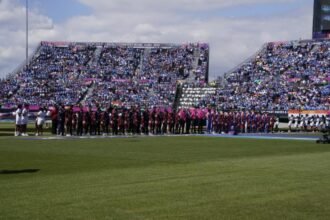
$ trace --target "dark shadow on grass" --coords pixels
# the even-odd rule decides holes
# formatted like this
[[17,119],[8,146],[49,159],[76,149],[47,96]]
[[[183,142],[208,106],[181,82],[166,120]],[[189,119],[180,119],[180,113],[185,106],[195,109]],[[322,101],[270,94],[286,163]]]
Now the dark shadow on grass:
[[5,175],[16,174],[31,173],[35,173],[41,170],[39,169],[25,169],[21,170],[0,170],[0,175]]

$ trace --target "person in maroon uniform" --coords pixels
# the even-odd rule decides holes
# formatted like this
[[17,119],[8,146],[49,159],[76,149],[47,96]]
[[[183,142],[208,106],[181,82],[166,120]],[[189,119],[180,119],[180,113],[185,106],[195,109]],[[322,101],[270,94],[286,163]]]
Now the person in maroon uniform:
[[184,109],[181,109],[179,112],[179,132],[180,134],[184,134],[185,130],[186,116],[186,111],[185,113]]
[[132,135],[134,132],[134,117],[135,109],[136,108],[132,107],[129,112],[129,131]]
[[58,117],[58,106],[56,105],[50,109],[47,115],[50,116],[52,123],[52,130],[51,130],[53,135],[56,135],[57,134],[58,120],[57,121]]
[[191,132],[194,134],[196,134],[197,130],[197,121],[196,119],[197,117],[195,109],[192,108],[188,111],[190,111],[191,121]]
[[102,134],[104,137],[106,133],[105,130],[104,122],[106,121],[104,121],[105,113],[107,111],[101,111],[100,113],[100,117],[99,115],[100,123],[99,121],[100,125],[100,132],[102,132]]
[[232,132],[234,131],[234,127],[236,122],[235,119],[234,114],[231,110],[231,112],[229,112],[228,117],[228,125],[227,125],[228,127],[227,128],[229,134],[232,130]]
[[142,119],[140,118],[142,118],[141,113],[141,109],[140,107],[136,109],[137,113],[137,123],[136,127],[137,131],[136,133],[140,135],[141,133],[141,123]]
[[263,123],[264,133],[269,133],[270,131],[270,118],[268,114],[266,112],[263,116]]
[[160,108],[157,109],[156,122],[156,134],[159,134],[157,135],[161,134],[161,128],[163,119],[162,112],[160,109]]
[[136,107],[135,109],[134,107],[133,112],[133,116],[132,131],[133,135],[139,134],[139,113]]
[[101,135],[101,119],[102,111],[100,106],[98,104],[97,107],[95,114],[95,134],[97,135]]
[[180,132],[179,128],[180,130],[180,118],[179,111],[177,112],[175,112],[175,116],[174,120],[175,124],[175,134],[179,134]]
[[83,111],[83,125],[84,133],[85,135],[89,134],[90,130],[90,123],[91,119],[90,110],[92,110],[88,107],[84,113]]
[[229,118],[229,113],[227,112],[224,113],[223,122],[223,132],[227,134],[229,131],[229,125],[230,127],[229,123],[230,119]]
[[152,134],[155,134],[156,130],[155,131],[156,125],[156,113],[157,115],[156,111],[156,107],[154,107],[150,113],[151,113],[150,117],[149,121],[150,119],[151,127],[150,125],[151,129],[150,129]]
[[259,113],[257,113],[255,118],[255,122],[254,122],[256,127],[256,131],[257,133],[261,132],[261,125],[262,127],[261,122],[261,117]]
[[119,122],[118,124],[119,117],[117,108],[114,108],[111,115],[112,132],[113,135],[118,135],[118,126]]
[[84,113],[83,112],[84,110],[81,104],[79,107],[79,109],[77,113],[76,112],[77,116],[77,136],[82,136],[83,134],[83,115]]
[[65,119],[66,131],[66,135],[68,136],[72,136],[72,126],[73,110],[73,106],[71,105],[72,106],[67,106],[65,110]]
[[130,111],[128,109],[124,109],[123,116],[124,114],[124,120],[123,118],[124,122],[124,129],[123,133],[125,134],[130,133]]
[[173,134],[175,133],[175,117],[173,109],[172,111],[170,111],[168,115],[169,131],[172,135]]
[[191,126],[191,121],[192,123],[190,111],[187,109],[185,109],[185,124],[186,134],[190,134]]
[[110,114],[111,110],[110,108],[102,112],[101,118],[102,128],[103,135],[109,135],[109,130],[110,118]]
[[145,134],[145,123],[144,125],[145,121],[144,114],[144,109],[140,109],[140,132],[141,134]]
[[77,134],[77,129],[78,117],[77,112],[74,112],[72,107],[72,132],[73,134]]
[[197,112],[198,116],[197,114],[198,118],[198,133],[201,134],[203,133],[203,127],[205,123],[206,117],[206,115],[202,109],[198,109],[198,114]]
[[149,114],[150,116],[149,111],[147,108],[143,111],[143,131],[145,135],[149,135]]
[[163,114],[163,118],[162,131],[163,134],[167,134],[168,128],[169,113],[167,109],[165,109]]
[[219,117],[218,112],[214,107],[213,112],[213,116],[212,120],[213,126],[212,124],[213,128],[213,131],[214,133],[218,133],[219,132],[218,125],[218,115]]
[[224,114],[221,110],[219,113],[218,119],[219,127],[219,133],[222,134],[224,130]]
[[125,135],[125,112],[122,110],[121,109],[119,115],[118,119],[118,122],[119,132],[121,135]]
[[236,127],[235,127],[236,129],[234,130],[238,133],[241,133],[241,129],[242,123],[241,116],[240,112],[235,112],[234,115],[236,123]]
[[278,130],[278,127],[275,126],[276,120],[276,116],[274,115],[270,117],[269,118],[269,130],[271,133],[275,133],[273,132]]
[[91,113],[90,128],[90,135],[96,135],[96,111],[92,110]]

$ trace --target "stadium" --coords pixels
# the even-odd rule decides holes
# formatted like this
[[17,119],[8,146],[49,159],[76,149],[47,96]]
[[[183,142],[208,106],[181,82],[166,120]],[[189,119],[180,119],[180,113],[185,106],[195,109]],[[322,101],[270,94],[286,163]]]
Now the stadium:
[[[330,0],[315,0],[312,39],[266,42],[252,55],[216,79],[210,79],[212,44],[205,42],[181,43],[127,43],[94,41],[41,41],[30,55],[26,44],[26,61],[0,81],[0,219],[330,219],[330,181],[329,164],[330,104]],[[26,43],[29,36],[26,31]]]

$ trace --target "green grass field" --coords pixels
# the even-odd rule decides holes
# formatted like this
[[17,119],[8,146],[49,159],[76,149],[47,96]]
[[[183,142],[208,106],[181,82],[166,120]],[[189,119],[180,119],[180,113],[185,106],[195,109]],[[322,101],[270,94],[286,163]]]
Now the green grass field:
[[[14,136],[15,126],[14,122],[11,123],[7,122],[0,122],[0,137],[3,136]],[[28,124],[28,128],[27,131],[29,135],[34,135],[36,133],[35,124],[31,122],[31,123]],[[50,135],[51,129],[44,126],[44,134],[46,135]]]
[[199,219],[330,219],[330,145],[318,145],[313,142],[214,138],[200,137],[165,137],[70,140],[24,140],[20,138],[0,137],[0,219]]

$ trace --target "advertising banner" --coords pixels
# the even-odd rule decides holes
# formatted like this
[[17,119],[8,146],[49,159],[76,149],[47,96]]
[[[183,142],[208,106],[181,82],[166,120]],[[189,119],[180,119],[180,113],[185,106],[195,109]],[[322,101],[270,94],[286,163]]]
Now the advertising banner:
[[297,116],[302,115],[317,116],[317,115],[320,116],[324,116],[322,115],[326,116],[330,114],[330,110],[289,110],[288,112],[288,116],[292,116],[290,115]]

